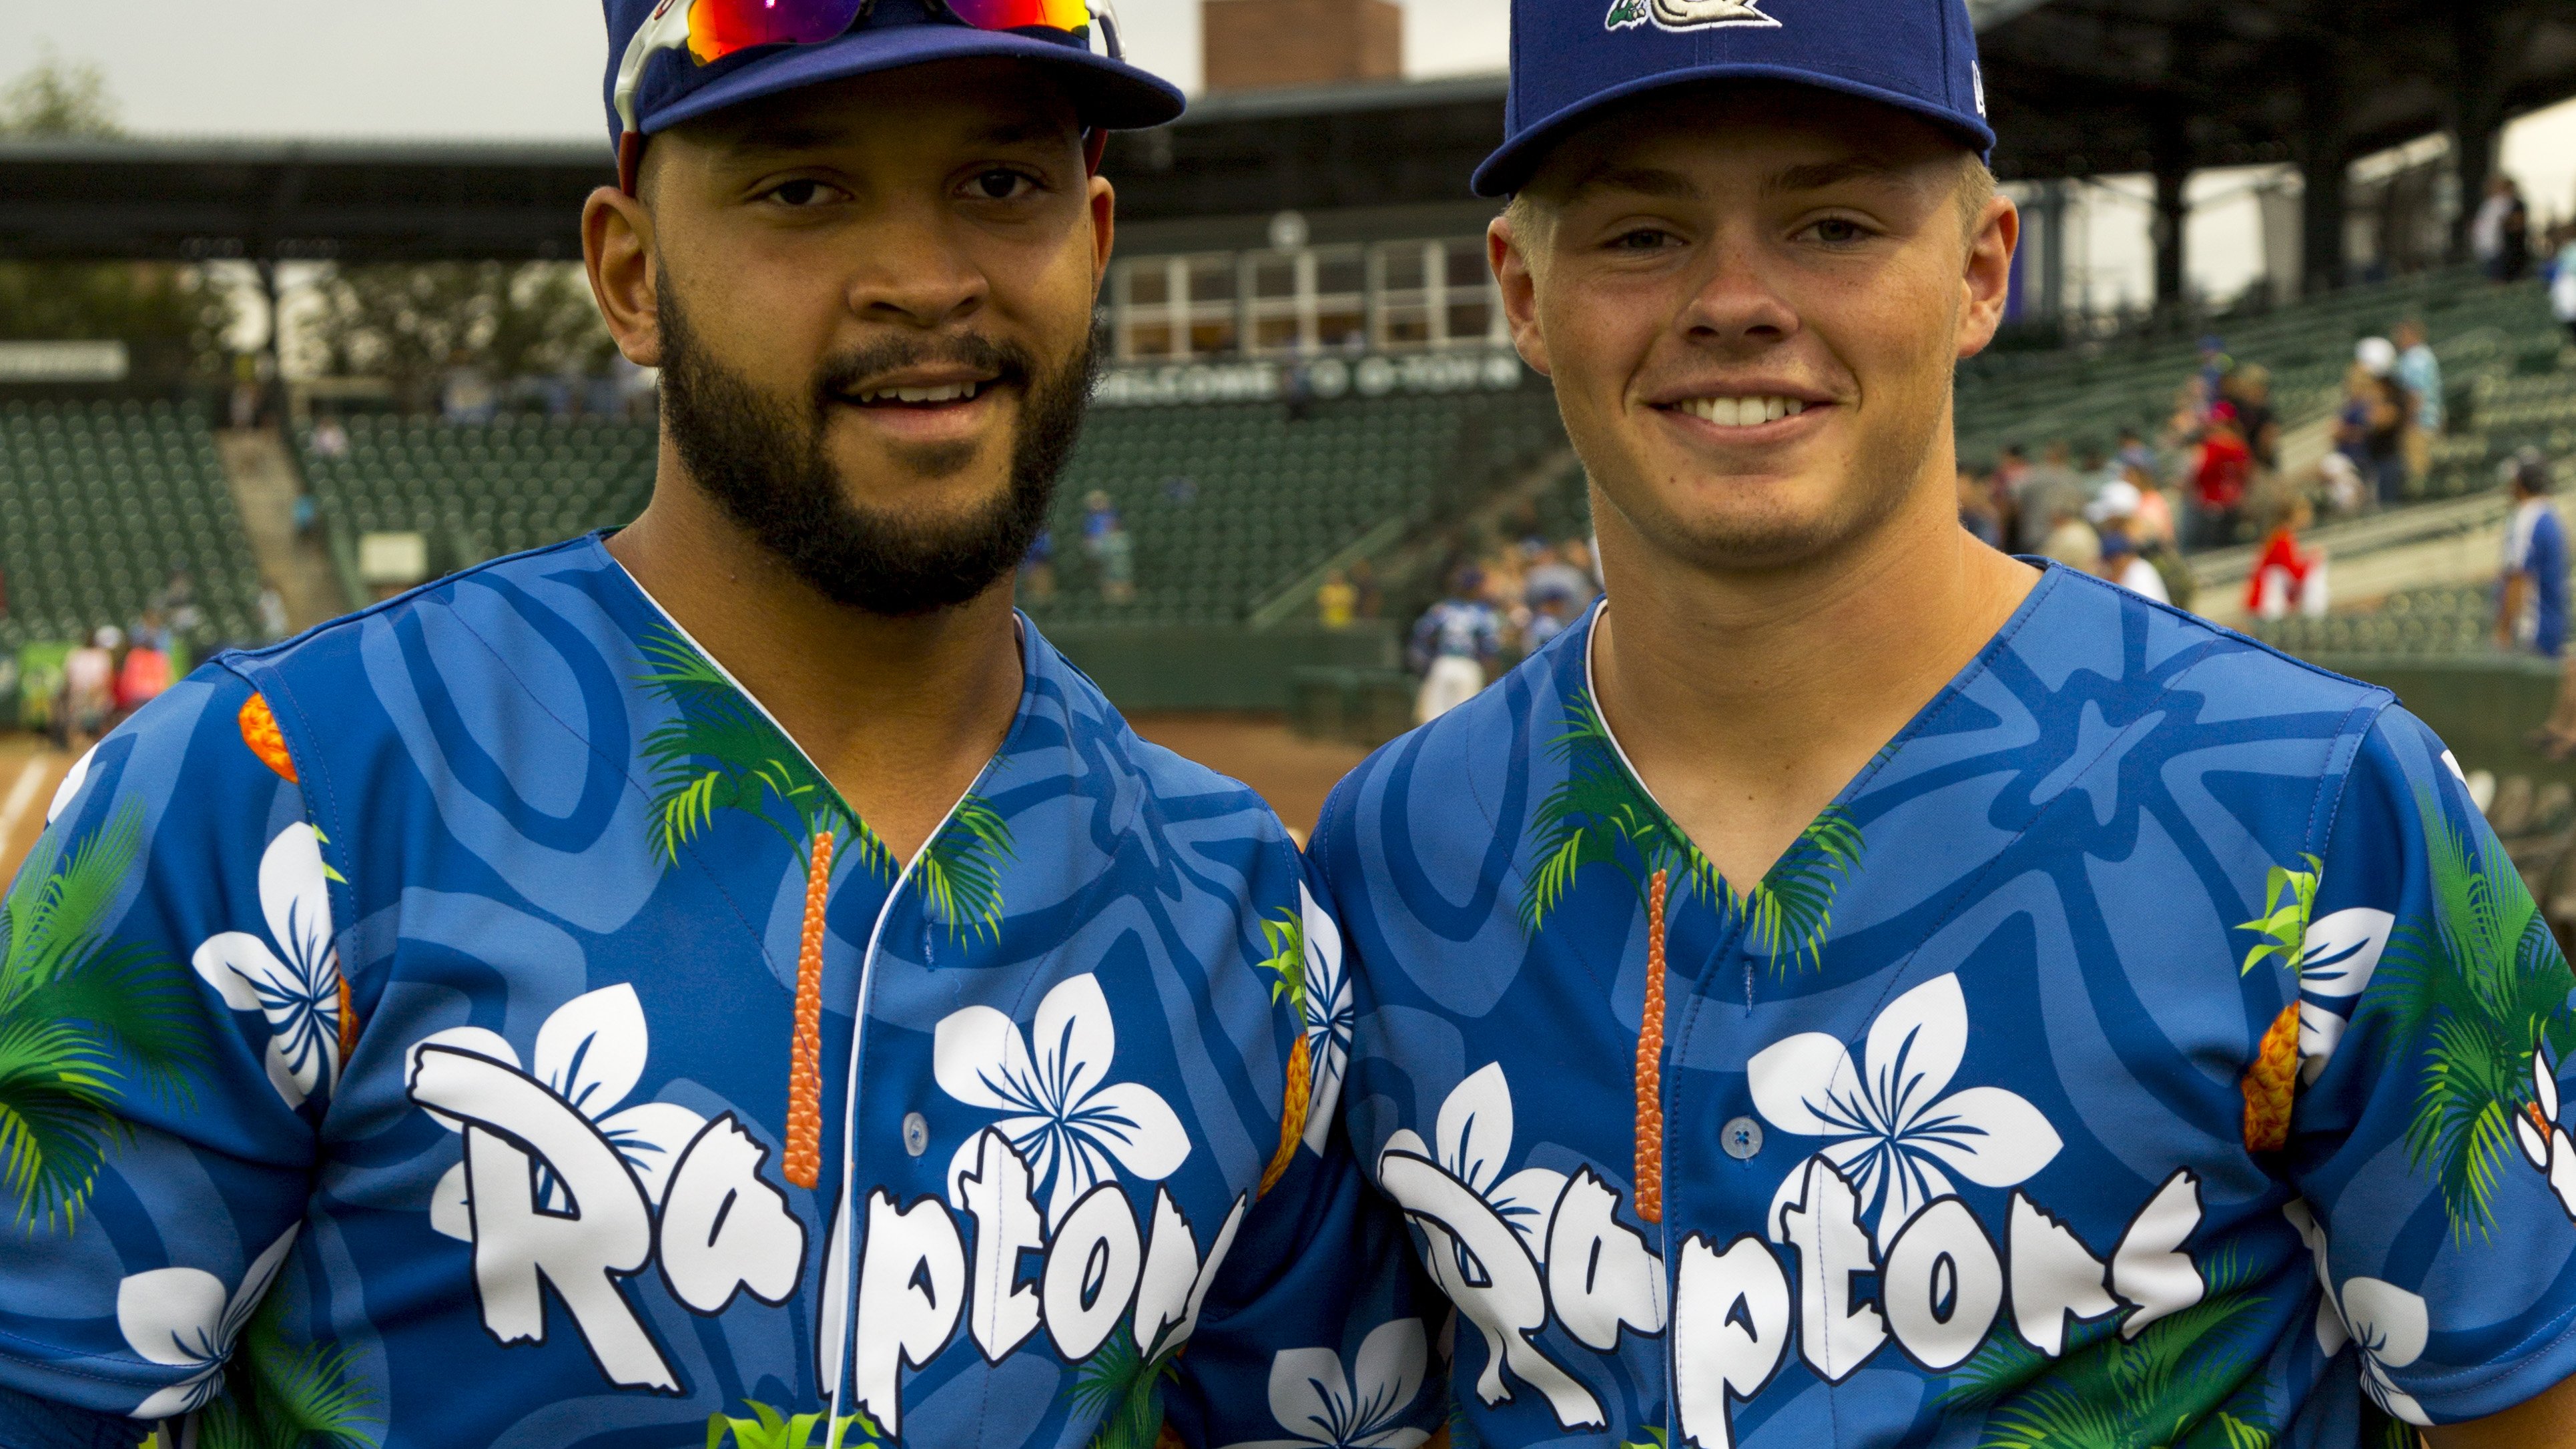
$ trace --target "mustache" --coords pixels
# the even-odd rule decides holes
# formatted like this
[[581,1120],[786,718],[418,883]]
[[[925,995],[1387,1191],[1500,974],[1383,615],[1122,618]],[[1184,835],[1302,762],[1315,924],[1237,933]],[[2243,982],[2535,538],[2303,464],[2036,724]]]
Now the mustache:
[[934,338],[888,338],[833,356],[819,368],[813,397],[818,414],[871,378],[898,370],[944,364],[993,374],[994,382],[1025,385],[1037,370],[1036,360],[1024,346],[974,333],[960,333]]

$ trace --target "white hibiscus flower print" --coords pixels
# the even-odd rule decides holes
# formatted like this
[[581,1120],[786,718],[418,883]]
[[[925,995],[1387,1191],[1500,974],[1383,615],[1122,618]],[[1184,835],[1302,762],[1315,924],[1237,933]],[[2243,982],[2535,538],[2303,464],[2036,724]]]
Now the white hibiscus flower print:
[[[483,1028],[463,1027],[436,1032],[413,1045],[409,1072],[416,1078],[420,1048],[434,1045],[476,1054],[527,1075],[595,1125],[634,1172],[648,1199],[659,1206],[676,1159],[706,1124],[701,1114],[674,1104],[650,1101],[616,1111],[640,1079],[649,1050],[649,1030],[633,985],[622,983],[577,996],[553,1012],[537,1031],[533,1067],[525,1067],[506,1038]],[[432,1193],[431,1226],[444,1236],[471,1242],[473,1234],[466,1165],[461,1161],[444,1174]],[[573,1206],[562,1184],[540,1165],[540,1205],[564,1213]],[[461,1130],[458,1120],[434,1111],[430,1114],[451,1131]]]
[[[1096,976],[1087,973],[1061,981],[1041,1000],[1026,1036],[1009,1017],[987,1005],[966,1006],[942,1019],[934,1032],[934,1078],[945,1094],[968,1105],[1007,1114],[994,1123],[1026,1162],[1032,1183],[1045,1187],[1049,1226],[1059,1223],[1081,1195],[1122,1168],[1139,1181],[1159,1181],[1177,1170],[1190,1154],[1190,1141],[1177,1115],[1159,1094],[1141,1083],[1107,1081],[1116,1046],[1115,1023]],[[967,1134],[950,1165],[949,1181],[974,1170],[979,1132]]]
[[98,748],[95,743],[74,760],[50,798],[44,819],[47,825],[51,825],[78,795],[85,784]]
[[[1953,1171],[1984,1187],[2011,1187],[2036,1175],[2059,1153],[2063,1141],[2044,1116],[2019,1094],[1993,1086],[1947,1091],[1963,1059],[1970,1024],[1963,993],[1954,974],[1944,974],[1889,1002],[1871,1026],[1857,1064],[1838,1038],[1818,1032],[1785,1038],[1755,1055],[1748,1067],[1751,1095],[1760,1114],[1779,1131],[1827,1139],[1819,1151],[1852,1185],[1865,1213],[1876,1211],[1876,1239],[1883,1249],[1924,1205],[1955,1190],[1947,1173]],[[1793,1164],[1775,1196],[1768,1220],[1776,1231],[1782,1209],[1794,1201],[1805,1175],[1803,1162]]]
[[2536,1050],[2533,1055],[2535,1102],[2514,1117],[2517,1143],[2528,1161],[2543,1174],[2550,1188],[2572,1220],[2576,1220],[2576,1145],[2559,1113],[2561,1106],[2555,1067],[2544,1052]]
[[1398,1319],[1381,1325],[1365,1336],[1346,1374],[1341,1358],[1330,1348],[1287,1349],[1275,1355],[1269,1381],[1270,1405],[1275,1419],[1291,1437],[1238,1444],[1231,1449],[1412,1449],[1429,1438],[1427,1430],[1402,1426],[1398,1421],[1419,1395],[1428,1361],[1426,1336],[1420,1319]]
[[1305,1028],[1312,1071],[1312,1104],[1304,1134],[1306,1148],[1320,1153],[1329,1134],[1355,1027],[1355,1008],[1351,984],[1343,962],[1343,943],[1337,924],[1301,883],[1300,900],[1304,928],[1306,989],[1304,999]]
[[325,866],[319,850],[319,837],[310,825],[298,821],[277,835],[264,851],[256,880],[268,938],[244,931],[225,931],[207,939],[193,952],[192,965],[234,1011],[260,1011],[271,1034],[265,1056],[269,1080],[290,1107],[299,1107],[318,1091],[329,1091],[338,1074],[341,979],[336,959]]
[[2284,1214],[2308,1244],[2324,1293],[2314,1325],[2320,1349],[2330,1359],[2349,1342],[2359,1349],[2362,1387],[2385,1412],[2409,1424],[2428,1427],[2430,1417],[2413,1397],[2396,1386],[2388,1371],[2415,1364],[2429,1342],[2429,1312],[2423,1297],[2380,1279],[2365,1276],[2347,1279],[2338,1294],[2329,1266],[2326,1233],[2304,1201],[2294,1200],[2283,1207]]
[[117,1294],[117,1318],[128,1346],[146,1362],[189,1370],[185,1378],[153,1393],[131,1412],[134,1419],[157,1420],[185,1415],[204,1405],[219,1392],[224,1360],[286,1260],[299,1229],[292,1226],[250,1264],[238,1286],[228,1293],[220,1279],[204,1270],[182,1267],[158,1269],[122,1278]]
[[2392,913],[2369,908],[2349,908],[2310,922],[2303,937],[2299,977],[2303,998],[2299,1011],[2301,1079],[2312,1083],[2325,1068],[2349,1022],[2346,1016],[2323,1003],[2356,999],[2370,984],[2396,921]]
[[1511,1089],[1498,1061],[1465,1078],[1445,1099],[1436,1121],[1437,1152],[1409,1128],[1392,1133],[1382,1153],[1404,1153],[1431,1160],[1483,1198],[1520,1235],[1535,1261],[1544,1263],[1548,1228],[1568,1178],[1563,1172],[1533,1167],[1505,1176],[1502,1168],[1512,1155],[1515,1120]]

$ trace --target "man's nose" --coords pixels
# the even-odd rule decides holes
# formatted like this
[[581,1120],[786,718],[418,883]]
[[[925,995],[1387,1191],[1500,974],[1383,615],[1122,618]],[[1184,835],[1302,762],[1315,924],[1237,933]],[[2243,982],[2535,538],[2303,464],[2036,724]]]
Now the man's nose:
[[990,295],[990,280],[947,232],[944,217],[922,211],[888,217],[884,226],[868,228],[861,258],[849,284],[848,305],[863,320],[934,329],[970,317]]

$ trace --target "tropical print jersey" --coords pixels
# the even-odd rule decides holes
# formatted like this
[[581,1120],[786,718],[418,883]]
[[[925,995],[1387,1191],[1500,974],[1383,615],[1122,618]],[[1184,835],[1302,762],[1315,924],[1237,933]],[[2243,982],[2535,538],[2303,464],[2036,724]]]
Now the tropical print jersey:
[[1332,799],[1312,848],[1359,994],[1346,1106],[1361,1159],[1408,1216],[1428,1269],[1457,1305],[1453,1385],[1461,1442],[1804,1446],[2338,1446],[2506,1409],[2576,1371],[2576,1159],[2556,1072],[2576,1040],[2569,969],[2437,740],[2382,691],[2326,674],[2081,574],[2052,568],[1995,641],[1870,763],[1753,890],[1732,891],[1643,790],[1591,700],[1588,620],[1472,703],[1380,751]]
[[1333,1128],[1349,1028],[1336,934],[1319,923],[1292,841],[1250,792],[1146,743],[1023,621],[1026,688],[1003,748],[918,858],[898,862],[760,709],[662,614],[592,537],[470,571],[263,653],[227,655],[172,691],[80,761],[6,904],[0,1003],[0,1189],[11,1211],[0,1266],[0,1443],[133,1445],[147,1421],[177,1419],[205,1446],[741,1445],[1151,1446],[1165,1418],[1189,1444],[1308,1438],[1275,1407],[1351,1408],[1272,1391],[1279,1361],[1391,1364],[1364,1428],[1409,1444],[1440,1414],[1424,1326],[1403,1300],[1412,1258]]

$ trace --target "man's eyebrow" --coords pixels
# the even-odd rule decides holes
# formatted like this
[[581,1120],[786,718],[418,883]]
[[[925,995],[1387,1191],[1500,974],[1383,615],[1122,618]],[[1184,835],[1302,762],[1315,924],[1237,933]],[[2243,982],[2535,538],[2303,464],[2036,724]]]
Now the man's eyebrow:
[[1784,168],[1765,178],[1762,189],[1765,195],[1774,196],[1823,189],[1848,181],[1867,179],[1893,180],[1901,178],[1908,168],[1875,155],[1860,154],[1822,162],[1808,163]]
[[1661,168],[1626,166],[1604,166],[1588,172],[1575,181],[1565,192],[1563,201],[1569,203],[1593,191],[1621,191],[1660,199],[1687,200],[1698,195],[1698,188],[1683,173]]

